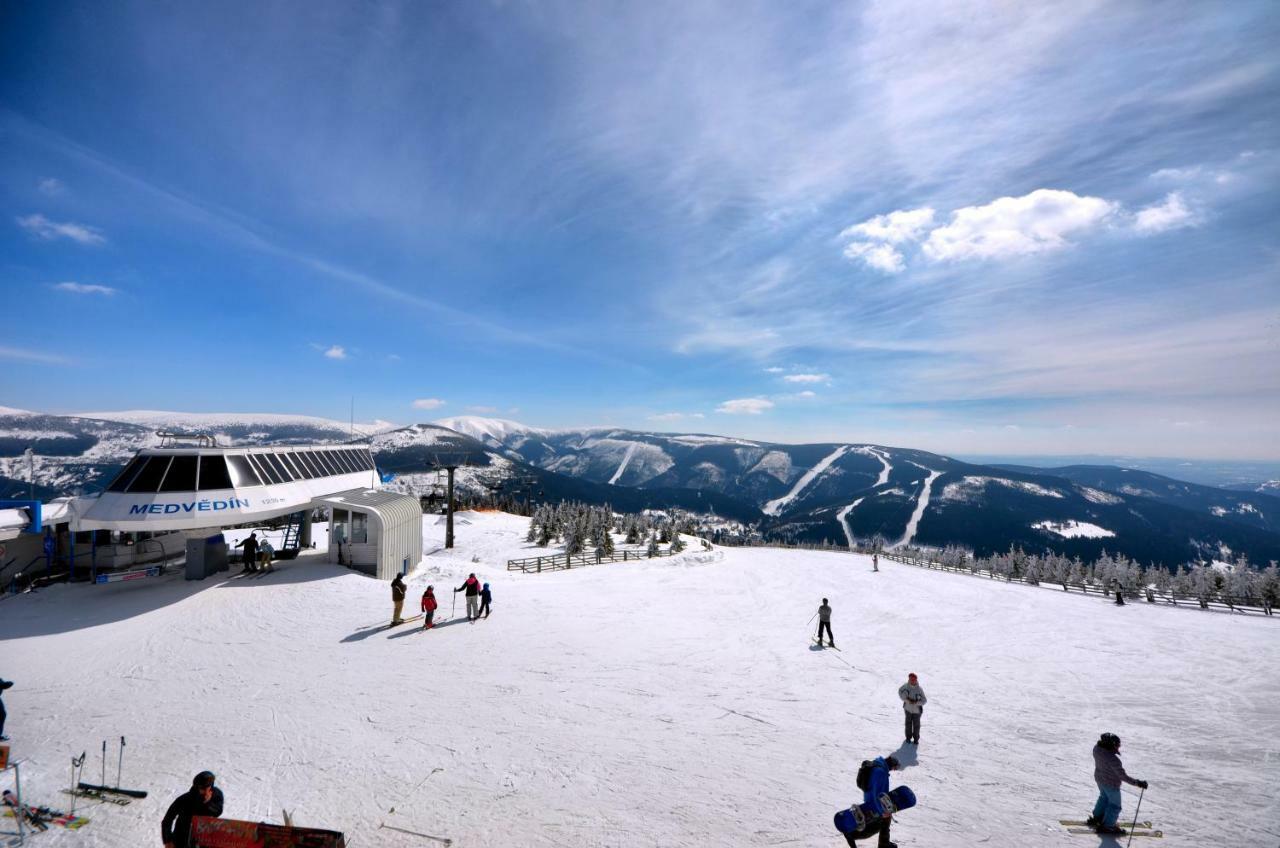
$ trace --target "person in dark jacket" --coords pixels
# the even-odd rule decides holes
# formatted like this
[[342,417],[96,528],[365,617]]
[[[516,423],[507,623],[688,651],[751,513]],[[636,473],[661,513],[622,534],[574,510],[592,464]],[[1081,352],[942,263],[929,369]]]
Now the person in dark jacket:
[[482,613],[484,618],[488,619],[490,612],[490,608],[492,596],[490,588],[488,583],[484,583],[480,595],[481,602],[478,614]]
[[421,607],[424,614],[424,622],[423,629],[430,629],[434,627],[433,619],[434,613],[438,606],[434,593],[433,586],[429,585],[426,589],[421,600]]
[[244,571],[257,571],[258,543],[256,532],[251,532],[250,536],[235,546],[238,548],[243,548]]
[[[892,816],[884,807],[880,799],[882,795],[887,795],[890,790],[889,771],[900,769],[900,763],[893,755],[886,757],[877,757],[873,762],[873,766],[868,776],[863,805],[881,817],[878,821],[878,848],[898,848],[890,839]],[[864,836],[872,835],[877,831],[873,828],[864,832]],[[846,834],[846,838],[851,846],[856,844],[852,838]]]
[[827,598],[823,598],[818,611],[819,625],[817,636],[817,643],[820,647],[822,643],[823,632],[825,631],[831,647],[835,647],[830,623],[831,613],[831,609]]
[[461,586],[455,589],[454,592],[465,591],[468,620],[473,623],[478,616],[478,609],[480,588],[480,584],[474,573],[471,573]]
[[[7,741],[9,737],[4,734],[4,727],[7,714],[4,706],[3,699],[0,697],[0,742]],[[12,687],[14,682],[0,679],[0,693]]]
[[1087,823],[1101,834],[1122,835],[1126,833],[1117,823],[1121,812],[1122,802],[1120,787],[1122,781],[1144,789],[1149,785],[1146,781],[1133,778],[1126,773],[1119,756],[1120,738],[1113,733],[1104,733],[1093,749],[1095,768],[1094,776],[1100,792],[1092,814]]
[[188,848],[193,816],[221,817],[224,801],[222,791],[215,786],[215,775],[208,771],[203,771],[194,777],[191,789],[172,802],[162,821],[162,840],[165,848]]
[[392,625],[397,625],[402,623],[402,610],[406,595],[407,589],[402,575],[397,574],[391,584],[393,607],[393,612]]

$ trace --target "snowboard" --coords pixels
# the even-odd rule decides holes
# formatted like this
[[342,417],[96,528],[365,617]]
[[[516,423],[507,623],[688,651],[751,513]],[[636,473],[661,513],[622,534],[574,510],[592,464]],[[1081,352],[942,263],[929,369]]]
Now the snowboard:
[[[869,804],[863,803],[835,813],[834,822],[836,829],[842,833],[858,838],[872,826],[881,820],[881,816]],[[891,815],[916,805],[916,796],[907,786],[900,786],[881,796],[881,806]]]
[[[1124,837],[1116,835],[1116,838],[1127,838],[1131,836],[1141,838],[1155,838],[1159,839],[1164,837],[1163,831],[1159,830],[1146,830],[1140,829],[1130,830],[1126,828],[1127,832]],[[1067,833],[1081,835],[1105,836],[1108,834],[1098,834],[1093,828],[1078,828],[1072,827],[1067,829]]]

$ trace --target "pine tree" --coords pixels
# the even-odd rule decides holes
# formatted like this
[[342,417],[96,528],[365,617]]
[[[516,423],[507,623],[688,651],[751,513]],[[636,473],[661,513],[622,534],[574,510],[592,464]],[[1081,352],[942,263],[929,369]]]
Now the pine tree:
[[656,533],[651,533],[648,544],[646,555],[651,558],[658,556],[660,552],[658,540]]

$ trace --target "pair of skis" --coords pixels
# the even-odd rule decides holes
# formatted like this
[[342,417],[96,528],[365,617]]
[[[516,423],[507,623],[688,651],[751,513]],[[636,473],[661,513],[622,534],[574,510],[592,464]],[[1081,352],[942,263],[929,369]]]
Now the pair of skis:
[[4,816],[17,819],[20,815],[22,820],[37,831],[46,831],[50,824],[70,830],[77,830],[89,823],[89,819],[49,808],[17,803],[17,799],[13,792],[6,789],[3,793]]
[[[813,639],[814,643],[820,647],[824,647],[823,642],[819,639]],[[825,646],[840,651],[842,650],[837,647],[833,645],[835,644],[832,644]]]
[[[1126,835],[1141,838],[1164,838],[1163,830],[1154,829],[1152,821],[1142,821],[1132,825],[1125,823]],[[1068,833],[1079,835],[1106,835],[1098,834],[1095,828],[1090,826],[1087,821],[1062,819],[1058,822],[1067,828]]]

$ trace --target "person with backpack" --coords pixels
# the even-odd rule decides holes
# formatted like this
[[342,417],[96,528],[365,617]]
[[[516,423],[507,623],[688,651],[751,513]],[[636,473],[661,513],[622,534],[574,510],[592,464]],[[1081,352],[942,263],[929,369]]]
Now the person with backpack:
[[[7,715],[2,698],[0,698],[0,742],[7,741],[10,738],[4,735],[4,727]],[[11,681],[0,679],[0,693],[10,688],[15,684]]]
[[190,842],[192,818],[198,816],[220,817],[223,811],[224,799],[221,790],[214,786],[216,777],[212,772],[203,771],[195,776],[191,788],[172,802],[162,821],[162,840],[165,848],[187,848]]
[[243,553],[242,560],[244,564],[244,570],[249,572],[256,571],[257,567],[258,542],[256,532],[251,532],[250,536],[234,547],[243,548]]
[[817,644],[821,647],[824,628],[827,635],[830,646],[834,648],[834,641],[830,625],[831,609],[827,598],[823,598],[818,611],[819,625],[817,636]]
[[909,673],[908,682],[899,687],[898,694],[903,703],[905,719],[905,742],[914,744],[918,744],[921,719],[923,707],[928,701],[923,690],[918,684],[918,679],[916,673]]
[[433,586],[428,585],[421,599],[421,607],[424,614],[424,622],[423,629],[430,629],[435,626],[433,622],[434,613],[438,606],[434,593]]
[[[878,834],[878,848],[897,848],[896,843],[891,842],[890,832],[892,821],[892,812],[885,808],[882,798],[890,793],[889,772],[900,769],[900,764],[896,757],[890,755],[863,762],[859,770],[856,780],[857,785],[864,793],[863,807],[879,817],[860,833],[859,839]],[[845,834],[849,845],[856,846],[854,838],[849,834]]]
[[1087,824],[1100,834],[1125,835],[1126,831],[1117,825],[1122,806],[1120,787],[1122,781],[1145,790],[1149,785],[1147,781],[1133,778],[1126,773],[1119,756],[1120,738],[1113,733],[1103,733],[1093,749],[1095,768],[1094,777],[1099,789],[1099,796]]
[[488,583],[484,583],[480,595],[480,604],[479,613],[483,613],[483,617],[487,619],[489,617],[492,594]]
[[453,590],[455,593],[466,590],[466,601],[468,620],[473,623],[478,615],[480,584],[474,573],[471,573],[461,586]]
[[407,592],[407,588],[403,580],[403,575],[398,574],[392,579],[391,588],[393,604],[393,611],[392,626],[399,625],[402,621],[402,611]]

